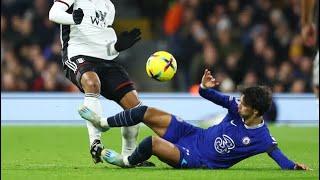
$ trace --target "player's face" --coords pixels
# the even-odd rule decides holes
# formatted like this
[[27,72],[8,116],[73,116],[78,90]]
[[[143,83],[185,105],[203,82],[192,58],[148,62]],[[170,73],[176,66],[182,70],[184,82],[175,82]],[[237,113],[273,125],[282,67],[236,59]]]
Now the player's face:
[[253,116],[254,114],[254,109],[246,104],[245,104],[243,99],[244,97],[244,96],[243,94],[240,98],[240,103],[238,105],[238,112],[240,116],[246,120],[247,119]]

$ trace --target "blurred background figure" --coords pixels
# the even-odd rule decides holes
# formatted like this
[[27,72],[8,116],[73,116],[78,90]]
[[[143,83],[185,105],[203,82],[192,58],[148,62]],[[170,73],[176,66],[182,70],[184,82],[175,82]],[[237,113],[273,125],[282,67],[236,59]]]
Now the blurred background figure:
[[[204,68],[210,69],[221,81],[220,90],[226,92],[236,92],[238,86],[244,86],[256,84],[267,84],[276,92],[304,93],[312,92],[313,84],[312,80],[313,60],[317,50],[316,46],[309,45],[316,42],[316,36],[306,36],[310,21],[304,21],[301,29],[300,18],[304,12],[300,1],[281,1],[261,0],[254,1],[244,0],[215,0],[171,0],[167,1],[157,0],[122,0],[114,3],[118,11],[115,24],[115,29],[120,32],[134,25],[141,28],[143,36],[142,42],[131,50],[122,54],[119,58],[133,78],[139,91],[146,92],[189,92],[200,83],[200,75]],[[77,91],[75,87],[68,81],[61,78],[61,71],[59,27],[48,20],[48,11],[52,4],[52,0],[3,0],[1,4],[1,63],[2,67],[1,76],[2,81],[1,91]],[[174,55],[178,63],[178,72],[172,81],[160,84],[147,77],[144,71],[145,63],[149,55],[158,50],[166,50]]]
[[315,46],[318,47],[318,51],[314,58],[313,65],[313,80],[312,84],[315,95],[319,98],[319,44],[317,36],[319,31],[318,27],[319,25],[319,2],[314,0],[302,0],[301,3],[301,35],[305,45],[309,47]]

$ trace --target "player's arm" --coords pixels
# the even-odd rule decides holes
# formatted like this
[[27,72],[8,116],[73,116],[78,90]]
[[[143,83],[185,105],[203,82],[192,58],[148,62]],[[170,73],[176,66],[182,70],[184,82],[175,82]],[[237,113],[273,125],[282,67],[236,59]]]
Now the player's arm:
[[296,163],[287,158],[283,153],[277,146],[278,145],[273,145],[268,151],[268,155],[282,168],[280,169],[289,170],[310,170],[306,165],[298,163]]
[[230,110],[232,106],[233,105],[237,106],[234,98],[230,96],[225,95],[211,88],[217,87],[215,86],[219,85],[219,81],[218,83],[213,76],[212,76],[210,71],[206,69],[202,78],[202,82],[201,82],[199,90],[199,94],[204,98],[216,104],[224,107]]
[[117,41],[114,46],[114,49],[118,52],[120,52],[130,48],[131,47],[136,43],[141,40],[141,33],[140,29],[136,28],[133,29],[129,31],[125,31],[117,35]]
[[315,5],[315,1],[313,0],[301,0],[301,25],[304,26],[310,24],[314,23],[313,22],[314,9]]
[[55,0],[55,1],[49,12],[49,20],[59,24],[68,25],[80,24],[82,21],[84,15],[82,9],[80,9],[74,10],[72,14],[67,13],[66,11],[71,7],[74,2],[74,0]]
[[315,26],[313,23],[314,12],[315,4],[315,0],[301,0],[301,34],[303,39],[307,46],[308,45],[314,45],[316,37],[316,33]]

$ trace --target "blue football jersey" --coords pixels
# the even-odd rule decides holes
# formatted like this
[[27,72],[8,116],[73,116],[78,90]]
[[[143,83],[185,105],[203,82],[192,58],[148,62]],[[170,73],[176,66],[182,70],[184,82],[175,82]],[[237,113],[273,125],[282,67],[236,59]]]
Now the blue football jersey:
[[267,152],[271,149],[276,146],[277,142],[271,135],[266,124],[262,123],[254,127],[247,127],[238,113],[238,100],[233,97],[221,94],[214,90],[210,90],[200,89],[200,95],[205,98],[223,107],[228,109],[228,112],[220,124],[211,127],[205,130],[200,137],[197,138],[197,147],[199,155],[206,164],[208,168],[227,168],[246,158],[262,153]]

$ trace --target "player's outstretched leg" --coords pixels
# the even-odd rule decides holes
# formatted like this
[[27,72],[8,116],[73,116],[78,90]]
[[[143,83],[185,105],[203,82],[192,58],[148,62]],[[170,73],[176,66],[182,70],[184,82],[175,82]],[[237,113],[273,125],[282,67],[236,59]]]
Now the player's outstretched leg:
[[180,152],[178,148],[171,143],[159,137],[153,137],[149,136],[142,141],[130,156],[125,157],[113,150],[109,149],[104,149],[101,154],[101,158],[107,162],[114,165],[121,167],[134,167],[140,163],[145,161],[147,160],[153,155],[157,156],[160,160],[174,167],[178,167],[179,162],[180,158]]
[[79,115],[86,120],[92,123],[92,125],[101,131],[104,132],[110,129],[109,128],[108,126],[102,126],[101,123],[101,117],[96,113],[87,107],[88,106],[81,105],[78,110]]
[[127,127],[132,126],[138,124],[142,122],[154,131],[158,135],[161,137],[165,134],[170,123],[172,118],[172,115],[163,111],[159,110],[155,108],[145,106],[141,106],[123,111],[113,116],[106,118],[102,118],[98,116],[89,108],[84,106],[79,109],[79,114],[85,119],[90,122],[92,122],[95,126],[103,131],[105,131],[112,127]]
[[[100,80],[98,76],[95,72],[91,71],[86,71],[88,72],[83,73],[80,80],[81,81],[81,85],[85,93],[85,97],[84,100],[83,105],[91,109],[97,116],[101,116],[102,114],[102,107],[99,99],[101,86],[100,84]],[[101,138],[101,131],[94,126],[91,122],[87,121],[87,127],[89,136],[90,146],[90,153],[93,159],[94,163],[97,163],[102,162],[101,157],[100,159],[100,154],[103,148],[103,146],[100,140]]]
[[104,149],[101,154],[102,159],[111,164],[121,167],[132,167],[137,165],[147,160],[151,157],[152,153],[152,138],[151,136],[144,139],[133,152],[130,156],[123,156],[115,151],[110,149]]
[[127,127],[135,125],[140,123],[143,119],[145,113],[147,109],[147,106],[141,106],[123,111],[119,113],[114,116],[107,118],[102,118],[86,106],[80,106],[79,110],[78,111],[81,117],[92,123],[94,126],[104,132],[106,131],[111,127]]
[[126,166],[123,160],[123,156],[115,151],[111,149],[103,149],[101,153],[101,158],[107,162],[111,164],[115,165],[119,167],[129,167],[131,166]]

